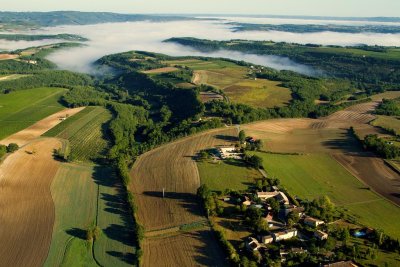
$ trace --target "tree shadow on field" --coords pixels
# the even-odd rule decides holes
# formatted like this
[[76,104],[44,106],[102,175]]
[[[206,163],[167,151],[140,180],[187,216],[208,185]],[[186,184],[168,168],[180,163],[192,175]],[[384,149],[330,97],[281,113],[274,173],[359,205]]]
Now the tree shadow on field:
[[339,137],[334,139],[327,140],[322,142],[322,145],[330,149],[335,150],[339,150],[348,155],[367,157],[368,155],[369,154],[365,153],[360,143],[351,133],[347,132],[345,133],[341,133]]
[[[99,202],[104,203],[104,210],[98,210],[97,216],[104,218],[111,217],[116,215],[120,217],[120,222],[115,222],[113,219],[113,223],[106,226],[102,224],[102,233],[108,238],[119,242],[125,245],[132,247],[132,251],[134,251],[137,245],[135,239],[135,230],[133,218],[130,207],[127,202],[127,195],[125,190],[121,183],[120,179],[112,169],[98,166],[94,168],[93,178],[96,184],[99,185]],[[108,255],[116,257],[125,262],[134,263],[136,257],[129,255],[134,253],[127,253],[124,251],[106,251]]]
[[123,261],[129,264],[135,263],[136,261],[136,255],[133,253],[125,253],[114,251],[107,251],[107,254],[112,256],[115,257],[119,258]]
[[400,198],[400,193],[391,193],[391,195],[395,197]]
[[[201,205],[200,205],[198,197],[194,194],[188,193],[166,192],[164,194],[164,198],[167,199],[171,199],[179,201],[179,203],[186,211],[198,216],[204,216],[204,213],[202,212]],[[162,191],[147,191],[142,194],[149,196],[159,198],[163,198],[163,194]]]
[[65,231],[65,232],[70,235],[74,237],[79,239],[86,240],[87,231],[83,229],[76,228],[72,228]]
[[234,136],[226,135],[217,135],[213,136],[217,139],[231,142],[234,142],[238,141],[238,137]]
[[194,246],[196,253],[195,259],[198,265],[207,266],[228,266],[228,265],[225,259],[225,255],[218,244],[217,238],[213,232],[205,230],[201,230],[196,232],[191,232],[190,235],[192,238],[197,239],[200,243],[204,244],[203,246],[197,245]]

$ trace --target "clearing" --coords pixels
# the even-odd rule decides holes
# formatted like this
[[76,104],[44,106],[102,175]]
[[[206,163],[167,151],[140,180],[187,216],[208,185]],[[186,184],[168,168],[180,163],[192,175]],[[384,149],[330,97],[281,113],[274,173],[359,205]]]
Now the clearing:
[[1,212],[0,218],[1,222],[0,233],[0,250],[1,266],[42,266],[47,256],[50,244],[55,215],[53,200],[50,191],[50,187],[59,167],[59,163],[53,159],[53,150],[61,146],[60,140],[52,139],[42,139],[33,142],[14,153],[8,156],[0,166],[0,202]]
[[[183,139],[160,147],[140,156],[135,163],[131,173],[130,191],[134,194],[136,204],[138,208],[137,212],[138,220],[144,227],[146,231],[156,231],[179,226],[205,220],[195,193],[200,185],[200,179],[196,163],[193,158],[198,151],[218,145],[230,144],[233,136],[237,136],[236,129],[231,128],[210,131]],[[192,265],[221,265],[224,256],[218,249],[214,249],[208,245],[216,242],[208,230],[204,232],[193,231],[185,235],[165,237],[154,240],[145,240],[143,266],[154,266],[161,261],[160,257],[156,257],[157,253],[164,255],[172,255],[178,251],[190,251],[200,253],[204,257],[214,254],[211,261],[206,261],[192,253],[182,255],[179,262],[196,263]],[[178,258],[172,257],[164,259],[172,261],[166,265],[173,265]],[[165,198],[161,193],[165,188]],[[170,242],[176,245],[171,246]],[[153,246],[156,242],[157,246]]]

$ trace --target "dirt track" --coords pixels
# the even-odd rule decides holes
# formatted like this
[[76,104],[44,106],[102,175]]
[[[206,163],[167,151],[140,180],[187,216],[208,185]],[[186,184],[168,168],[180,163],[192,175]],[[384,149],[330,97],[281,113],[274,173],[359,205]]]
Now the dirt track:
[[66,115],[70,116],[74,115],[80,111],[84,109],[84,107],[78,107],[80,108],[66,109],[62,110],[47,117],[37,122],[31,126],[12,135],[0,141],[0,144],[8,145],[10,143],[17,143],[20,147],[39,137],[46,132],[57,125],[57,124],[61,123],[60,117],[65,117]]
[[[369,186],[376,192],[400,206],[400,176],[386,165],[383,160],[370,153],[363,150],[358,141],[348,133],[348,129],[353,125],[359,135],[375,134],[383,134],[381,129],[368,125],[375,117],[372,113],[383,97],[378,95],[374,97],[374,101],[353,106],[341,111],[339,111],[325,118],[315,120],[311,119],[281,119],[258,122],[242,126],[247,133],[257,138],[266,140],[266,146],[267,150],[278,152],[323,153],[332,154],[336,160],[340,163],[355,176]],[[398,97],[399,93],[390,92],[390,95],[382,95],[386,97]]]
[[[51,183],[58,169],[59,163],[54,160],[52,156],[52,150],[61,146],[59,141],[55,139],[39,139],[41,140],[35,141],[6,158],[0,167],[0,266],[42,266],[47,256],[51,240],[52,232],[54,221],[54,206],[50,190]],[[26,152],[36,151],[33,155]]]
[[[196,164],[192,158],[199,150],[232,142],[226,136],[236,135],[236,129],[231,129],[216,130],[187,138],[166,145],[142,155],[136,162],[131,173],[132,181],[130,187],[138,207],[137,215],[140,223],[144,226],[146,231],[152,231],[194,222],[204,219],[202,212],[195,196],[197,189],[200,185],[200,179]],[[202,261],[196,260],[199,248],[204,248],[203,257],[216,253],[216,257],[209,264],[215,265],[222,261],[221,254],[208,250],[206,245],[214,242],[210,234],[201,234],[197,238],[180,236],[176,247],[167,244],[174,241],[178,237],[173,237],[169,241],[162,242],[156,246],[146,245],[144,251],[144,266],[156,266],[161,260],[153,255],[160,254],[171,255],[181,250],[193,252],[182,255],[181,262],[185,262],[191,265],[206,265]],[[178,266],[175,256],[171,261],[162,265]],[[163,188],[165,188],[165,198],[161,197]],[[154,244],[153,238],[145,244]],[[164,260],[170,260],[167,256]]]

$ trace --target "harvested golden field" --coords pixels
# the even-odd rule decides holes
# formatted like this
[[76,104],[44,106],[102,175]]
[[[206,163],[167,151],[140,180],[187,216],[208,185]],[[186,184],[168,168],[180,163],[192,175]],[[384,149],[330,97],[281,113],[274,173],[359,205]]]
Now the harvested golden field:
[[55,215],[53,202],[50,189],[53,178],[56,174],[60,164],[53,159],[52,151],[62,145],[57,139],[42,139],[33,142],[6,158],[4,162],[0,165],[0,219],[1,223],[0,232],[0,266],[42,266],[47,256],[51,240]]
[[143,266],[221,266],[225,266],[226,264],[221,257],[220,250],[218,243],[214,241],[214,237],[210,229],[203,229],[196,231],[184,233],[177,235],[159,238],[150,238],[145,240],[143,246],[145,252],[143,258]]
[[17,143],[20,147],[39,137],[46,132],[58,124],[62,122],[61,118],[65,117],[67,115],[72,116],[84,109],[84,107],[78,107],[80,108],[66,109],[62,110],[47,117],[37,122],[31,126],[12,135],[0,141],[1,144]]
[[[131,173],[131,179],[130,190],[134,195],[136,203],[138,207],[137,214],[140,223],[144,226],[146,231],[162,230],[162,229],[175,227],[204,220],[203,214],[196,197],[196,193],[197,189],[200,185],[200,179],[196,163],[193,158],[198,151],[218,145],[230,144],[233,136],[237,135],[236,129],[232,128],[224,129],[214,130],[177,141],[163,146],[153,150],[139,157],[134,166]],[[164,251],[161,253],[172,255],[178,251],[195,250],[201,242],[203,247],[214,242],[207,239],[208,235],[200,235],[198,239],[189,238],[183,242],[178,242],[180,248],[175,248],[167,243],[161,243],[157,246],[147,245],[144,250],[144,256],[148,266],[155,266],[160,259],[149,255],[153,255],[159,251]],[[198,260],[196,265],[203,265],[205,264]],[[165,191],[165,197],[163,198],[162,193],[164,187]],[[201,255],[207,255],[206,250]],[[214,259],[218,262],[218,257]],[[172,261],[170,265],[175,265]]]

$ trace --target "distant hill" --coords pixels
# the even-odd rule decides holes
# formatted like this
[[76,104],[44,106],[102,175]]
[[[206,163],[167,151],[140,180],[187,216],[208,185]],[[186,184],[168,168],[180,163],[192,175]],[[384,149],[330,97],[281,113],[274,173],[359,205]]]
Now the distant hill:
[[174,16],[164,15],[149,15],[127,14],[121,14],[105,12],[89,12],[67,11],[55,11],[53,12],[0,12],[0,24],[17,25],[21,25],[40,26],[44,27],[48,26],[69,25],[85,25],[102,23],[140,21],[146,20],[155,21],[164,21],[185,20],[194,19],[192,18],[175,15]]

